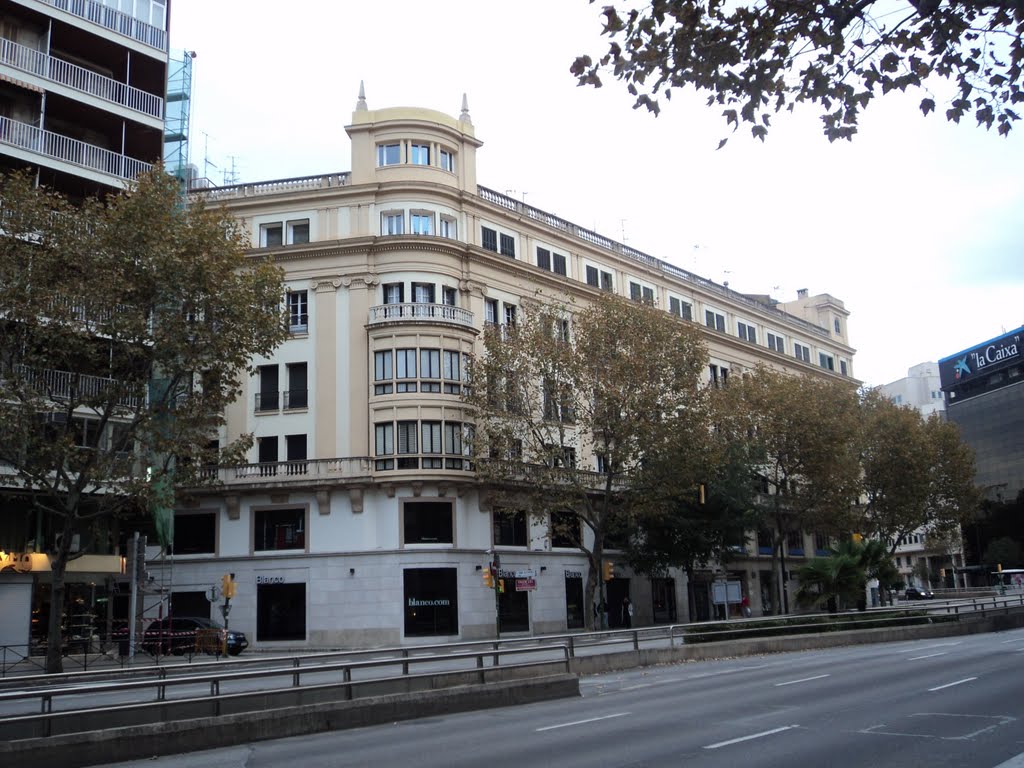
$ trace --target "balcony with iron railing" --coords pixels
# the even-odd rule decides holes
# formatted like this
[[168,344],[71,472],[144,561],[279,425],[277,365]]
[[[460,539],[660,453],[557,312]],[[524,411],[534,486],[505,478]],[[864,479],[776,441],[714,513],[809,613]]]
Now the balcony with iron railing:
[[142,21],[132,16],[105,5],[97,0],[38,0],[43,3],[103,27],[114,32],[137,41],[162,52],[168,51],[168,37],[165,30]]
[[[54,400],[70,400],[101,397],[107,390],[124,388],[124,382],[116,379],[53,369],[38,369],[16,363],[12,368],[13,372],[37,392]],[[116,405],[128,408],[138,408],[145,405],[147,397],[144,388],[134,393],[124,394],[117,398]]]
[[133,181],[142,173],[151,170],[151,164],[109,150],[7,118],[0,116],[0,144],[15,148],[34,155],[92,170],[119,180],[119,184],[124,181]]
[[369,309],[369,324],[374,325],[392,323],[447,323],[468,328],[474,328],[474,315],[470,310],[445,304],[421,303],[397,303],[374,306]]
[[51,83],[67,86],[77,91],[161,120],[164,113],[163,99],[158,96],[25,46],[0,37],[0,62],[21,72],[38,77]]

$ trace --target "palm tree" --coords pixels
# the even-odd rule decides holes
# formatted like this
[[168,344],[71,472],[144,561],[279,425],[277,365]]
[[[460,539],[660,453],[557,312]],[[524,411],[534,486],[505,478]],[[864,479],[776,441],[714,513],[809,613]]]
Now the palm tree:
[[824,604],[830,613],[836,613],[841,602],[855,601],[862,593],[865,579],[864,571],[859,558],[854,553],[833,551],[831,556],[813,558],[797,571],[800,584],[796,596],[798,604],[805,607],[816,607]]

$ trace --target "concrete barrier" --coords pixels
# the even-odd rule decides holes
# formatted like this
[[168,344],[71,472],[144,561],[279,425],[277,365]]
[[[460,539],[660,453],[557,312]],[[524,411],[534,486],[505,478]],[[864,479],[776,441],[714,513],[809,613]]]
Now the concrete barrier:
[[472,710],[510,706],[546,700],[580,696],[577,675],[562,673],[534,678],[445,688],[441,690],[424,691],[261,711],[115,728],[49,737],[0,742],[0,760],[6,764],[32,763],[54,768],[78,768],[229,746],[263,740],[359,727]]

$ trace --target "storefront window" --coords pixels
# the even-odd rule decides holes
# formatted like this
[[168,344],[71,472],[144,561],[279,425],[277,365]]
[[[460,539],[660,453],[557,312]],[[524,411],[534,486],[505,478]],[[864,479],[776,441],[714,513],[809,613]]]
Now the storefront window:
[[406,501],[403,506],[404,520],[403,540],[405,544],[420,544],[453,543],[453,503],[448,501]]
[[256,637],[258,641],[306,641],[306,585],[302,583],[274,583],[272,584],[257,584],[257,622]]
[[216,512],[206,513],[175,514],[173,553],[177,555],[196,554],[213,554],[216,550]]
[[529,591],[517,591],[516,586],[517,580],[514,576],[514,571],[506,571],[502,570],[500,578],[504,581],[504,591],[499,592],[498,599],[498,611],[501,632],[528,632],[530,628],[529,621]]
[[254,551],[305,549],[305,509],[297,509],[283,509],[255,510],[254,515]]
[[459,631],[457,594],[457,568],[408,568],[403,571],[404,593],[405,635],[409,637],[441,635],[448,636],[457,635]]
[[584,593],[582,572],[565,570],[565,599],[567,623],[567,629],[579,629],[585,627],[584,602]]

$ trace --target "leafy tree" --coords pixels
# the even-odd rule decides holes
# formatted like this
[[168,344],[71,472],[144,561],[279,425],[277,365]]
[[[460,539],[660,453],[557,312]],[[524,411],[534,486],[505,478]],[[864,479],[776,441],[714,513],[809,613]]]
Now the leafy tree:
[[974,483],[974,452],[960,440],[957,426],[935,415],[925,420],[917,410],[897,405],[877,391],[868,391],[861,403],[861,449],[863,520],[858,527],[866,535],[888,542],[891,555],[914,531],[925,528],[937,535],[954,532],[958,535],[960,525],[973,519],[980,498]]
[[737,381],[732,381],[725,391],[730,406],[718,413],[718,429],[726,430],[731,439],[745,446],[747,461],[761,484],[753,505],[762,527],[772,536],[772,563],[779,605],[784,613],[790,610],[785,583],[785,543],[789,533],[850,531],[852,504],[858,489],[859,466],[857,461],[856,394],[846,383],[809,375],[788,375],[760,367]]
[[831,549],[830,557],[814,558],[796,571],[800,582],[796,600],[802,605],[816,605],[825,604],[830,613],[835,613],[841,604],[855,605],[861,610],[866,610],[866,592],[868,579],[878,579],[881,589],[890,589],[900,581],[899,574],[885,545],[877,540],[845,540]]
[[5,176],[0,183],[3,235],[0,239],[0,436],[0,463],[4,468],[3,493],[43,519],[53,572],[47,647],[47,671],[60,671],[66,570],[76,535],[86,543],[116,518],[150,509],[170,517],[174,483],[199,484],[198,468],[218,460],[239,461],[252,441],[247,435],[227,445],[214,446],[225,407],[238,397],[253,356],[269,354],[287,334],[279,308],[282,294],[281,272],[271,264],[245,260],[245,241],[227,214],[205,208],[201,202],[187,208],[180,203],[177,181],[159,170],[141,177],[131,191],[103,200],[91,199],[75,205],[35,187],[24,175]]
[[955,92],[944,113],[954,123],[969,114],[988,129],[994,125],[1005,136],[1018,117],[1014,106],[1024,99],[1021,87],[1021,68],[1024,61],[1024,10],[1018,0],[981,0],[959,3],[923,0],[894,5],[873,0],[840,0],[830,3],[790,0],[726,3],[719,0],[658,0],[648,4],[615,4],[604,7],[604,33],[610,40],[607,52],[599,57],[578,56],[570,68],[580,84],[602,85],[602,69],[626,84],[636,103],[658,114],[660,96],[670,99],[674,90],[689,86],[708,94],[708,106],[721,105],[727,125],[749,124],[754,137],[765,139],[772,115],[807,101],[820,107],[824,133],[829,140],[852,139],[862,111],[880,94],[916,88],[926,91],[919,108],[926,115],[938,108],[929,87],[935,76],[954,82]]
[[[640,485],[648,491],[635,503],[633,514],[635,529],[626,546],[626,560],[635,572],[655,576],[677,566],[687,573],[689,616],[695,615],[694,571],[710,562],[727,563],[734,554],[734,548],[745,544],[747,532],[752,526],[751,510],[753,486],[749,468],[741,445],[733,441],[721,430],[702,435],[700,451],[694,451],[694,436],[682,430],[666,444],[667,452],[660,455],[648,454],[640,469]],[[719,390],[710,390],[711,422],[715,422],[714,410],[726,404]]]
[[589,568],[585,589],[586,605],[595,605],[604,554],[610,542],[623,545],[634,533],[633,509],[649,490],[641,470],[646,456],[663,456],[686,434],[692,441],[689,450],[679,456],[679,482],[697,496],[697,463],[689,463],[707,435],[706,391],[698,384],[707,359],[699,331],[656,308],[602,292],[586,308],[574,308],[539,298],[524,303],[514,326],[493,326],[485,330],[485,354],[477,359],[471,371],[472,389],[466,400],[475,413],[474,451],[478,476],[495,506],[526,510],[534,520],[548,524],[550,534],[571,542],[587,556]]

